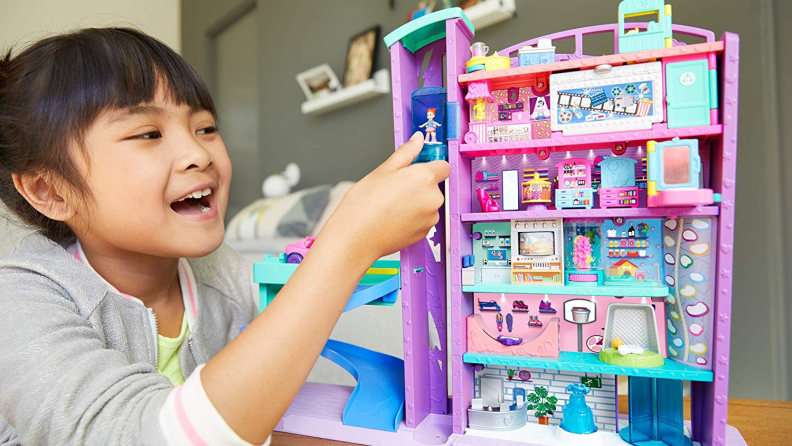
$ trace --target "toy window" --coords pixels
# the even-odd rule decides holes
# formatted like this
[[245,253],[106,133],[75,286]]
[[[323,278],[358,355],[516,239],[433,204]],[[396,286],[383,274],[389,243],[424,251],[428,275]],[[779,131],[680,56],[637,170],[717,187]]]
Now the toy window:
[[663,173],[663,182],[667,185],[675,185],[686,184],[690,182],[690,174],[691,170],[690,161],[690,147],[683,145],[679,146],[665,147],[662,152],[664,172]]

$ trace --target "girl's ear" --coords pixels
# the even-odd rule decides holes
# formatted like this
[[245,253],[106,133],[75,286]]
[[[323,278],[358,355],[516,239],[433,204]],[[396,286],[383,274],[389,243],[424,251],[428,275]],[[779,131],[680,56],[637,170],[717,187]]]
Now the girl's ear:
[[33,207],[39,212],[53,220],[60,221],[66,221],[72,219],[76,213],[75,211],[74,204],[64,198],[62,182],[56,181],[52,175],[45,175],[40,172],[32,173],[12,174],[13,181],[17,190],[28,202]]

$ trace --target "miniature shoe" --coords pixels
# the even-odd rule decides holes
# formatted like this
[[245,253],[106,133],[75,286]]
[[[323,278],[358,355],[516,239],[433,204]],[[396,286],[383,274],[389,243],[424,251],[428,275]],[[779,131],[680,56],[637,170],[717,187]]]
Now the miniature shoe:
[[554,314],[558,312],[552,307],[552,306],[550,302],[541,301],[540,304],[539,312],[542,313],[552,313]]
[[528,311],[529,307],[523,301],[519,300],[513,302],[513,309],[516,311]]
[[501,210],[497,204],[484,189],[479,187],[477,191],[478,198],[482,212],[498,212]]

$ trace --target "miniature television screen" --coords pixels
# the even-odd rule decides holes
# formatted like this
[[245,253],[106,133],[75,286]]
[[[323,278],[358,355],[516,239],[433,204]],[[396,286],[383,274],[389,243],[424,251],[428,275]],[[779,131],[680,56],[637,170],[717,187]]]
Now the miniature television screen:
[[683,145],[678,146],[665,147],[662,154],[664,183],[668,185],[681,184],[687,184],[690,180],[690,147]]
[[519,251],[520,255],[529,256],[547,256],[555,254],[555,245],[554,240],[555,236],[553,232],[549,231],[545,232],[523,232],[519,233]]

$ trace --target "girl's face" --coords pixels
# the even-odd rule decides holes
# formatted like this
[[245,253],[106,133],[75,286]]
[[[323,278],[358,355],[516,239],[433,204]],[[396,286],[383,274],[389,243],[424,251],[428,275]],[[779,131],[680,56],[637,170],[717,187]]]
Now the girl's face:
[[79,212],[69,223],[81,240],[89,239],[103,247],[163,257],[201,257],[214,251],[222,242],[232,168],[224,143],[217,132],[212,114],[204,110],[194,110],[186,105],[178,106],[165,99],[164,91],[160,91],[153,102],[122,110],[106,111],[96,119],[85,138],[87,158],[75,156],[95,201],[87,212]]
[[427,117],[428,119],[432,119],[436,116],[435,115],[433,112],[429,111],[427,113]]

